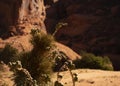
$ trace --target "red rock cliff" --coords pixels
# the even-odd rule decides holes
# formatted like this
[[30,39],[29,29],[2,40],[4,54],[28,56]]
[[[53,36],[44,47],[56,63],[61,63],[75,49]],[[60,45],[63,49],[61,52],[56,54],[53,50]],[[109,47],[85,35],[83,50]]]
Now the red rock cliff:
[[44,22],[45,17],[46,13],[45,15],[44,1],[42,0],[0,0],[0,36],[4,38],[14,35],[20,35],[24,34],[29,33],[30,29],[30,28],[34,28],[45,29],[44,25],[43,21]]
[[102,55],[109,56],[111,60],[113,63],[115,70],[120,70],[120,66],[119,68],[120,62],[120,50],[119,52],[120,46],[120,39],[119,41],[120,35],[120,0],[56,0],[58,1],[52,4],[52,5],[48,3],[50,5],[46,10],[47,17],[45,21],[47,31],[50,33],[52,33],[55,31],[55,27],[58,22],[63,22],[68,23],[68,25],[59,29],[55,36],[57,41],[64,44],[68,46],[74,50],[79,53],[81,49],[89,52],[91,52],[97,55]]

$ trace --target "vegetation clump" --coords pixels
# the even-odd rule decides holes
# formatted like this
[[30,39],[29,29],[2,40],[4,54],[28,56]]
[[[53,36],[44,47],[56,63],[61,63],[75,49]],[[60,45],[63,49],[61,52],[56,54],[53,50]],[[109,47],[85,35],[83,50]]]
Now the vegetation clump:
[[[53,36],[49,35],[46,34],[38,30],[32,29],[31,32],[31,36],[32,36],[30,41],[33,46],[32,50],[27,52],[23,51],[24,52],[19,53],[17,49],[13,48],[10,44],[7,44],[4,48],[0,50],[0,61],[4,61],[5,63],[11,65],[8,63],[12,63],[11,67],[10,65],[11,70],[15,73],[15,82],[17,86],[30,86],[30,85],[26,83],[30,83],[27,78],[25,73],[26,73],[32,77],[30,78],[37,81],[35,82],[39,85],[37,86],[42,86],[48,84],[49,81],[50,83],[50,76],[52,72],[52,68],[53,62],[51,58],[52,57],[49,57],[51,49],[52,49],[53,44],[54,40]],[[22,67],[18,68],[16,68],[17,66],[15,65],[18,60],[22,61],[21,62]],[[27,72],[24,72],[25,71]]]
[[74,63],[77,69],[78,68],[85,68],[96,69],[109,70],[113,70],[113,68],[112,63],[108,57],[104,56],[105,57],[99,56],[95,56],[94,54],[90,53],[82,52],[81,55],[82,55],[82,59],[78,59],[74,61]]
[[[31,51],[26,51],[28,52],[22,51],[24,52],[19,53],[17,49],[13,48],[10,44],[8,44],[4,47],[6,48],[0,49],[0,61],[2,61],[6,63],[7,65],[9,62],[9,66],[11,70],[14,74],[15,78],[14,79],[16,85],[19,86],[30,86],[30,83],[32,84],[31,86],[44,86],[49,84],[49,86],[51,86],[49,82],[51,82],[51,81],[50,77],[53,71],[55,71],[59,73],[60,71],[69,70],[71,77],[72,77],[73,85],[75,85],[74,77],[72,72],[71,71],[74,67],[79,68],[85,68],[98,69],[109,70],[113,70],[113,67],[111,62],[109,58],[107,57],[95,56],[94,54],[83,52],[81,53],[82,57],[82,59],[78,59],[73,62],[64,54],[64,52],[57,50],[54,44],[54,35],[50,35],[44,33],[39,30],[32,29],[31,32],[31,39],[30,41],[33,47]],[[18,61],[19,59],[20,61],[20,62]],[[19,62],[20,64],[20,65],[18,64]],[[0,71],[1,73],[1,69]]]
[[31,76],[31,75],[27,69],[23,68],[21,62],[19,61],[15,61],[17,62],[9,62],[9,64],[10,70],[14,72],[14,74],[15,78],[14,76],[15,85],[18,86],[38,86],[36,80],[34,80]]
[[16,61],[18,58],[17,59],[18,55],[18,50],[17,49],[12,47],[11,44],[6,44],[6,46],[2,49],[0,49],[0,60],[7,64],[11,61]]
[[23,66],[30,72],[30,73],[33,78],[33,79],[37,80],[37,81],[39,85],[43,84],[47,84],[50,80],[50,76],[52,72],[52,62],[49,56],[50,52],[51,49],[53,45],[54,39],[51,35],[48,35],[39,31],[40,30],[34,30],[34,28],[31,32],[32,37],[30,41],[32,43],[33,47],[33,48],[30,52],[26,53],[25,52],[23,56],[26,56],[25,59],[26,57],[26,61],[24,61],[24,58],[21,59],[23,60],[21,61],[27,62],[22,64],[27,64]]

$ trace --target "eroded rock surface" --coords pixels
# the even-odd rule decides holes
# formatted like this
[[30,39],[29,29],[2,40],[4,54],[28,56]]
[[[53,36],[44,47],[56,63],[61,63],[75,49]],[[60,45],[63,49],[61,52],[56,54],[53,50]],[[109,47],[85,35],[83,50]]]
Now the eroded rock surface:
[[15,35],[21,35],[29,33],[31,28],[33,28],[44,29],[45,32],[45,29],[44,22],[43,24],[46,15],[45,12],[44,1],[42,0],[0,0],[0,36],[4,38]]

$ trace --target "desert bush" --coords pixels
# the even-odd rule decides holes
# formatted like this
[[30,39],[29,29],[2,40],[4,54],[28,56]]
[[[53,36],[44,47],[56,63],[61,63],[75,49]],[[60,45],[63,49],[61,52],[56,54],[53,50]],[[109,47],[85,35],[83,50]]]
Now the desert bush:
[[10,70],[14,72],[14,74],[15,78],[14,76],[15,86],[38,86],[36,80],[34,80],[31,76],[31,75],[27,69],[23,68],[21,62],[20,61],[17,61],[13,62],[9,62],[9,64]]
[[46,51],[50,51],[49,50],[51,47],[52,43],[54,40],[53,36],[48,34],[46,34],[42,32],[38,31],[40,30],[34,30],[34,28],[31,32],[32,37],[30,41],[31,42],[33,46],[33,50],[31,51],[35,50],[39,51],[38,50],[42,52],[40,53],[44,52],[43,53]]
[[[34,30],[34,28],[31,32],[31,39],[30,41],[33,47],[31,51],[29,51],[25,52],[25,51],[18,53],[17,49],[13,48],[10,44],[5,46],[5,48],[1,49],[0,52],[0,60],[6,61],[4,62],[7,63],[7,64],[12,61],[13,63],[19,60],[21,61],[23,69],[27,70],[33,79],[34,80],[36,80],[38,85],[42,86],[46,84],[50,81],[50,76],[53,70],[53,65],[57,63],[55,63],[54,64],[55,60],[54,58],[58,59],[54,55],[52,50],[53,50],[54,47],[55,48],[53,41],[54,43],[54,37],[51,35],[46,34],[39,31],[40,30]],[[21,75],[21,70],[16,72],[16,68],[11,67],[12,71],[15,73],[16,79],[15,77],[15,82],[17,86],[26,86],[24,85],[26,82],[27,78],[23,76],[23,72]],[[64,64],[66,62],[67,62],[67,58],[63,56],[66,56],[61,54],[60,55],[62,56],[60,60],[62,60],[59,63],[64,60],[65,60],[65,62],[61,63]],[[58,55],[57,55],[58,58],[60,56]],[[57,62],[57,59],[56,61]]]
[[25,51],[21,52],[20,52],[18,56],[19,60],[19,62],[20,60],[23,67],[24,68],[29,68],[27,67],[29,62],[28,61],[29,57],[30,59],[31,51],[23,52]]
[[82,52],[81,55],[82,55],[82,59],[78,59],[74,61],[74,63],[77,69],[78,68],[85,68],[96,69],[109,70],[113,70],[113,68],[112,63],[108,57],[96,56],[94,54],[90,53]]
[[33,47],[33,48],[30,52],[26,53],[22,53],[21,58],[22,63],[24,68],[26,68],[30,73],[33,78],[33,79],[37,80],[38,84],[46,84],[49,80],[50,82],[50,77],[49,79],[51,72],[52,74],[52,62],[49,57],[48,58],[52,45],[53,47],[54,38],[50,35],[48,35],[39,31],[40,30],[34,30],[34,28],[31,32],[32,37],[31,38],[30,42],[32,43]]
[[17,59],[18,51],[17,49],[12,47],[10,44],[6,44],[6,46],[2,49],[0,51],[0,60],[7,64],[11,61],[16,61],[18,58]]
[[[24,52],[19,53],[17,49],[13,48],[10,44],[8,44],[2,49],[0,49],[0,60],[5,62],[7,65],[9,62],[13,62],[13,63],[19,60],[21,61],[23,68],[21,69],[24,69],[28,71],[33,79],[37,81],[37,85],[38,84],[43,86],[43,84],[47,84],[48,81],[50,81],[50,75],[52,72],[52,62],[49,56],[51,48],[52,48],[54,40],[53,36],[49,35],[46,34],[39,31],[40,30],[34,30],[34,28],[31,32],[32,37],[31,38],[30,42],[32,43],[33,47],[33,49],[32,50],[27,52],[23,51]],[[26,86],[25,84],[26,82],[24,81],[28,78],[22,76],[23,74],[23,72],[21,76],[21,71],[17,71],[16,73],[16,69],[12,67],[13,68],[11,68],[13,72],[14,72],[16,77],[15,80],[17,86]],[[19,82],[21,83],[18,83]]]

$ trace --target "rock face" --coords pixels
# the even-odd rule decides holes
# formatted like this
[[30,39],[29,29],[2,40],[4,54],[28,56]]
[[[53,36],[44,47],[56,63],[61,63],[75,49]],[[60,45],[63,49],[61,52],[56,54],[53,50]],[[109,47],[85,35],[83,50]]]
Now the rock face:
[[[120,30],[119,31],[120,25],[120,1],[118,0],[94,0],[96,1],[90,0],[59,0],[55,3],[54,3],[51,5],[46,9],[46,13],[47,17],[45,21],[47,29],[47,30],[49,33],[53,33],[55,25],[59,22],[63,22],[68,23],[68,26],[62,27],[56,34],[56,39],[60,42],[70,47],[74,50],[79,53],[81,49],[89,52],[91,52],[97,55],[105,55],[110,56],[111,59],[115,68],[116,69],[120,69],[117,65],[120,65],[120,57],[119,59],[120,54],[119,50],[120,46],[120,39],[119,41],[120,34],[119,36]],[[117,58],[116,56],[117,54]]]
[[[8,43],[9,43],[20,51],[26,50],[24,51],[30,51],[32,47],[32,46],[29,41],[30,40],[30,36],[29,33],[32,28],[36,29],[36,28],[41,30],[45,32],[46,32],[45,25],[44,27],[44,22],[46,15],[45,9],[44,2],[46,6],[47,5],[50,5],[57,1],[58,0],[0,0],[0,48],[2,48]],[[57,43],[59,50],[61,50],[67,54],[72,60],[74,60],[78,57],[80,57],[79,55],[67,47],[61,44]],[[1,39],[1,37],[7,39]],[[14,37],[9,37],[12,36]],[[64,49],[59,49],[62,48]],[[67,53],[70,52],[69,54]],[[16,35],[18,36],[15,36]],[[8,37],[10,38],[7,38]]]
[[45,12],[44,1],[42,0],[0,0],[0,36],[4,38],[9,37],[7,36],[20,35],[24,34],[29,33],[30,29],[33,28],[44,29],[45,32],[44,22],[43,24],[46,15]]

